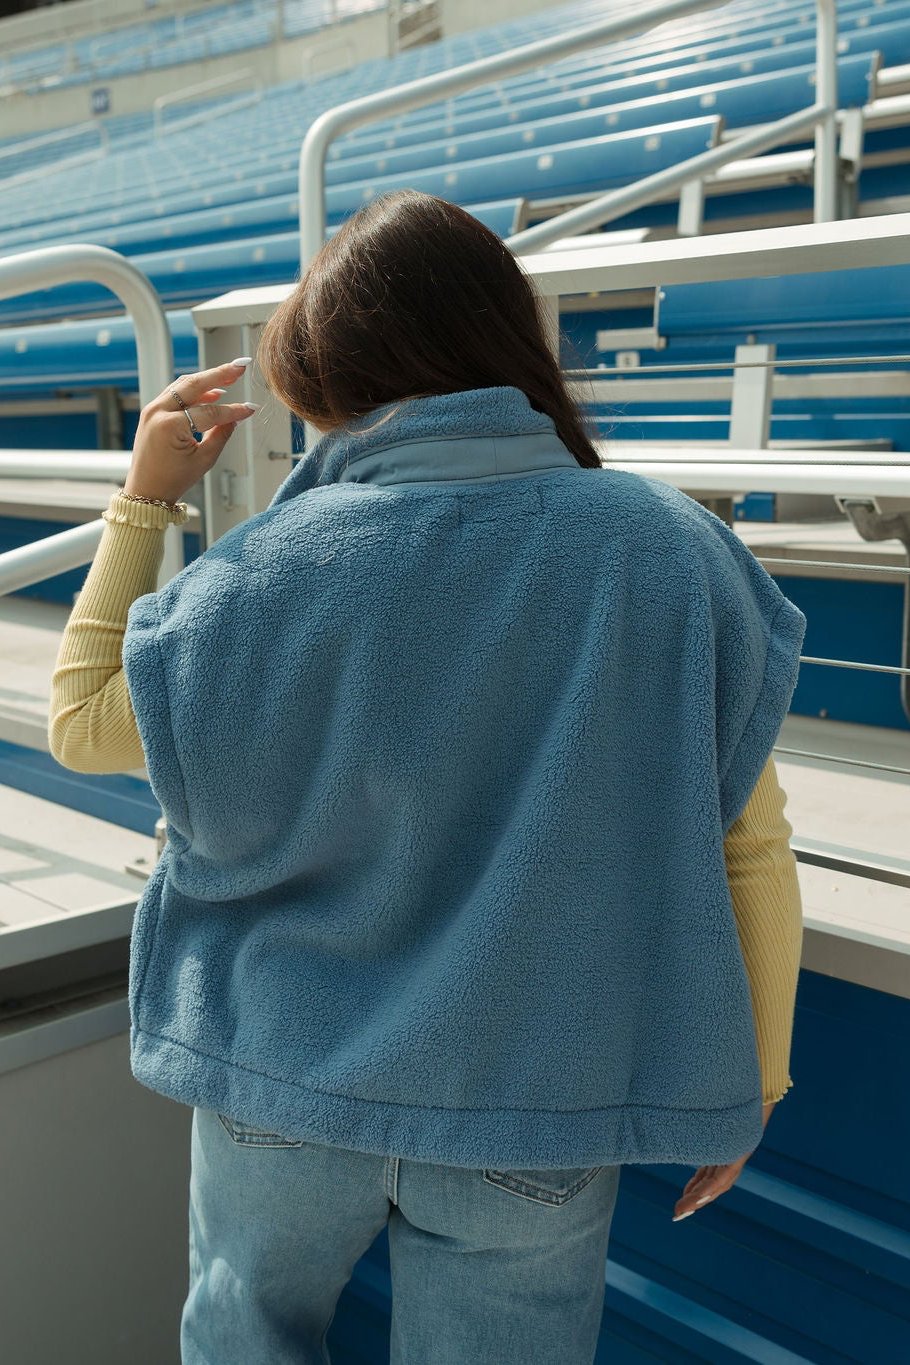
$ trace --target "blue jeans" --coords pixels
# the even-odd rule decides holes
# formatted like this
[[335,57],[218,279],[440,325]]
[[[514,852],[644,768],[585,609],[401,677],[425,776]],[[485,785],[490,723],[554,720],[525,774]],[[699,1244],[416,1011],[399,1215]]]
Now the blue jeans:
[[180,1337],[182,1365],[327,1365],[326,1337],[340,1295],[360,1258],[387,1224],[392,1280],[391,1365],[593,1365],[602,1315],[608,1237],[619,1184],[620,1165],[562,1170],[482,1170],[426,1163],[283,1138],[198,1107],[193,1114],[190,1195],[190,1288],[181,1319]]

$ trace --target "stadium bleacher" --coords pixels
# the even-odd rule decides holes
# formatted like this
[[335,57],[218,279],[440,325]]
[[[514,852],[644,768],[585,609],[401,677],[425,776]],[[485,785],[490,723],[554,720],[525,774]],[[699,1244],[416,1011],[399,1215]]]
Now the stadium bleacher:
[[[664,26],[352,131],[331,144],[326,168],[328,232],[374,193],[405,183],[460,202],[503,237],[616,186],[627,185],[742,131],[804,108],[813,99],[815,7],[811,0],[769,0],[757,6],[738,1]],[[105,143],[80,131],[71,143],[29,139],[0,148],[4,187],[0,220],[0,255],[83,240],[115,248],[150,276],[167,310],[179,369],[192,368],[197,358],[189,308],[228,289],[285,282],[299,269],[297,172],[301,139],[317,115],[341,102],[591,21],[604,13],[598,0],[577,2],[372,61],[325,80],[280,84],[240,111],[231,95],[155,123],[151,114],[105,118]],[[0,432],[4,445],[42,447],[41,417],[65,409],[65,394],[118,391],[127,435],[136,410],[136,360],[131,324],[114,298],[100,287],[82,283],[0,301]],[[840,0],[838,7],[838,106],[861,120],[859,147],[842,144],[841,177],[859,214],[890,210],[910,186],[910,1]],[[736,316],[722,338],[708,316],[681,331],[678,291],[668,290],[655,315],[655,299],[589,301],[562,314],[573,361],[594,367],[614,365],[619,348],[609,340],[633,327],[655,336],[637,350],[638,378],[669,355],[717,365],[733,359]],[[726,168],[706,183],[705,231],[800,221],[812,216],[812,137]],[[623,407],[594,405],[604,430],[643,435],[719,431],[724,409],[675,400],[655,403],[629,379],[623,386]],[[818,354],[845,354],[870,338],[851,302],[849,281],[831,281],[805,346],[825,342]],[[906,397],[836,400],[841,402],[839,435],[881,432],[892,445],[903,445]],[[677,230],[677,194],[607,224],[602,240],[631,227],[667,236]],[[831,440],[835,423],[820,398],[800,400],[796,415],[777,410],[775,435],[799,422],[804,439]],[[889,290],[887,328],[882,308],[870,313],[886,364],[901,351],[901,289]],[[761,331],[787,356],[802,354],[791,323],[770,318]],[[726,290],[731,309],[741,298],[743,336],[756,298]],[[73,423],[73,449],[95,444],[89,422]]]
[[0,93],[34,93],[204,60],[244,52],[280,39],[290,39],[312,33],[350,17],[386,7],[386,0],[284,0],[234,0],[230,3],[164,16],[139,23],[127,23],[109,32],[76,37],[72,41],[11,52],[0,58]]

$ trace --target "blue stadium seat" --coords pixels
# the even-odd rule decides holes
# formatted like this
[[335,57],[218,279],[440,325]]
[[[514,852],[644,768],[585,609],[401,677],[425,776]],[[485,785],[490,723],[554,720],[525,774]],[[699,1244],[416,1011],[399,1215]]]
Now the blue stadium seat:
[[[494,189],[502,195],[523,194],[533,198],[582,196],[618,186],[689,158],[715,145],[721,123],[715,116],[681,121],[673,125],[586,138],[547,147],[544,152],[534,149],[460,162],[449,170],[429,169],[413,172],[408,178],[408,186],[464,203],[485,199]],[[364,200],[401,184],[400,176],[378,175],[367,182],[329,186],[326,195],[329,218],[353,212]]]
[[[764,46],[749,55],[720,58],[695,65],[679,64],[655,71],[642,71],[637,62],[632,73],[617,78],[617,73],[601,71],[595,80],[588,71],[579,88],[546,89],[521,104],[510,103],[506,116],[511,121],[538,119],[576,112],[594,105],[606,105],[673,92],[789,70],[814,64],[815,54],[814,40],[790,46]],[[451,116],[432,118],[428,109],[421,110],[422,118],[401,123],[397,128],[374,125],[356,141],[360,154],[423,142],[430,137],[441,137],[502,127],[504,114],[499,103],[458,114],[457,123]],[[903,62],[910,51],[910,20],[898,23],[866,27],[840,39],[840,56],[879,52],[883,66]],[[340,141],[336,153],[330,152],[330,159],[345,155]]]
[[[756,108],[760,108],[762,121],[773,121],[814,103],[814,64],[779,73],[742,78],[667,94],[649,95],[622,103],[598,99],[595,107],[543,117],[521,108],[521,123],[438,138],[391,150],[335,159],[327,168],[326,182],[330,185],[376,174],[403,175],[425,167],[457,164],[475,157],[497,156],[531,146],[539,148],[611,132],[622,132],[676,123],[711,113],[723,116],[726,128],[748,126],[756,121]],[[838,62],[838,97],[841,107],[862,107],[872,98],[877,61],[875,53],[861,53]]]
[[[129,256],[161,250],[165,245],[172,250],[221,242],[242,240],[295,230],[298,219],[298,199],[291,195],[279,195],[245,204],[168,215],[163,221],[152,219],[124,226],[91,231],[91,242],[117,250]],[[525,200],[516,198],[466,206],[472,214],[503,238],[516,230],[521,221]],[[48,245],[80,240],[80,233],[66,233],[44,244]],[[333,223],[326,231],[331,236],[339,225]]]
[[[0,329],[0,401],[56,391],[62,387],[73,390],[96,389],[101,385],[115,385],[128,391],[137,389],[138,375],[134,328],[130,318],[119,317],[55,323],[11,329]],[[166,314],[174,345],[175,373],[193,370],[198,367],[198,339],[189,310],[172,310]]]
[[[195,303],[232,288],[246,287],[253,276],[259,284],[280,284],[292,278],[300,265],[299,232],[295,231],[200,246],[141,254],[132,257],[133,263],[148,276],[165,305]],[[17,296],[0,302],[0,324],[40,320],[60,316],[75,317],[84,313],[102,314],[119,305],[109,291],[89,283],[79,283]],[[477,216],[495,231],[511,229],[520,201],[478,207]]]
[[715,335],[738,334],[771,326],[783,333],[809,326],[850,328],[853,333],[865,324],[873,324],[877,333],[885,325],[910,323],[910,266],[892,266],[856,271],[845,270],[710,284],[670,285],[659,291],[655,317],[659,333],[668,339],[707,334]]

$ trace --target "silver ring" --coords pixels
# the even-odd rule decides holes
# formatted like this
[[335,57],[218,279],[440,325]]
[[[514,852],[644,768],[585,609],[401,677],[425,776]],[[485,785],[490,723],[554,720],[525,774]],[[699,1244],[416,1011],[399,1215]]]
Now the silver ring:
[[194,422],[191,415],[190,410],[176,389],[172,387],[169,391],[179,405],[180,408],[186,417],[194,439],[197,443],[203,439],[203,433],[199,431]]
[[189,407],[184,405],[182,410],[188,422],[194,438],[197,442],[202,440],[203,433],[198,430],[192,418]]

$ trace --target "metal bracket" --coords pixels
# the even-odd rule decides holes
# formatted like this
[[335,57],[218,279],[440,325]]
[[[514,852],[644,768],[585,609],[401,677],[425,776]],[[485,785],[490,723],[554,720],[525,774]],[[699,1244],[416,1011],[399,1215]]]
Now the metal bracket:
[[776,358],[775,344],[743,345],[735,347],[733,387],[729,432],[729,444],[735,449],[767,449],[769,438],[774,375],[773,364]]
[[226,511],[232,509],[238,505],[234,495],[235,484],[237,476],[234,471],[225,469],[218,471],[217,483],[220,506]]
[[862,167],[865,124],[863,108],[853,108],[842,111],[840,118],[840,132],[838,162],[838,195],[839,215],[842,219],[856,217],[858,212],[858,182]]
[[[910,507],[893,511],[881,511],[874,497],[852,498],[846,495],[835,495],[835,502],[839,510],[849,517],[853,525],[863,539],[870,542],[897,539],[903,544],[908,565],[910,567]],[[910,574],[904,578],[904,605],[901,650],[901,668],[910,668]],[[905,673],[899,676],[900,700],[906,717],[910,721],[910,676]]]
[[94,390],[96,401],[97,441],[99,450],[120,450],[124,448],[123,416],[119,389],[115,386],[103,386]]
[[677,226],[677,235],[682,236],[699,236],[703,233],[705,197],[705,180],[699,177],[684,184],[680,191]]

